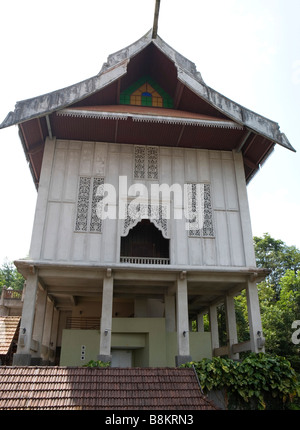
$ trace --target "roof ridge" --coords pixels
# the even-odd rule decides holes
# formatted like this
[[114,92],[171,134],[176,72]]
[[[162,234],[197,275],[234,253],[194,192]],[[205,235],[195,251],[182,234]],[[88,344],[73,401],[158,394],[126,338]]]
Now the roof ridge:
[[267,139],[295,152],[287,137],[280,130],[278,123],[268,119],[233,101],[205,84],[194,63],[183,56],[158,36],[153,40],[150,29],[145,35],[135,42],[109,56],[97,75],[75,84],[34,98],[21,101],[16,103],[14,112],[10,112],[0,125],[0,129],[36,118],[48,115],[80,101],[102,89],[119,79],[126,74],[129,61],[151,43],[173,62],[177,70],[177,79],[197,96],[212,106],[224,115]]

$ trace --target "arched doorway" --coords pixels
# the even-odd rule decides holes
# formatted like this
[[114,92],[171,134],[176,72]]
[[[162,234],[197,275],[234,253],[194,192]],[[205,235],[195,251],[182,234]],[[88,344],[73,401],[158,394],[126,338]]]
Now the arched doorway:
[[121,238],[121,257],[137,257],[157,259],[169,259],[169,239],[164,238],[161,231],[152,223],[147,219],[142,219],[139,223],[130,230],[127,236]]

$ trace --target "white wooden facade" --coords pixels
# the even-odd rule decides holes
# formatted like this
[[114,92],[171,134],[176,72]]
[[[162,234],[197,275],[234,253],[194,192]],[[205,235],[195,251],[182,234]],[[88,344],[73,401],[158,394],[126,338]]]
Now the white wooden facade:
[[[33,260],[72,263],[90,263],[115,264],[120,262],[120,242],[123,231],[124,219],[103,219],[101,232],[76,231],[76,214],[80,177],[95,178],[103,178],[105,182],[114,186],[116,191],[116,204],[127,197],[123,190],[135,192],[134,198],[139,196],[138,187],[135,191],[132,184],[142,184],[148,188],[148,195],[143,197],[151,202],[151,184],[167,184],[171,189],[172,185],[179,184],[184,191],[184,184],[197,183],[210,185],[211,195],[213,234],[208,237],[190,237],[186,228],[187,219],[184,213],[184,199],[182,194],[182,205],[178,208],[182,214],[181,219],[174,219],[172,215],[174,207],[174,194],[169,192],[170,200],[163,202],[170,205],[170,216],[167,235],[170,239],[170,265],[178,265],[232,267],[255,267],[255,262],[246,187],[243,171],[243,161],[241,155],[233,152],[162,147],[158,148],[158,161],[159,181],[134,179],[134,145],[126,145],[97,142],[81,142],[48,140],[45,149],[43,172],[41,180],[31,247],[30,256]],[[120,177],[124,186],[119,193]],[[116,214],[120,213],[116,207]]]

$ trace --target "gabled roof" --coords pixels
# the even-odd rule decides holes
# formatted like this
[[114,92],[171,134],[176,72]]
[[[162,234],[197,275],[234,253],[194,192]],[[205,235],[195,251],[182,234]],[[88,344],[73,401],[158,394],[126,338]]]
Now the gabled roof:
[[93,368],[73,367],[8,367],[0,366],[0,410],[20,409],[35,410],[115,410],[213,410],[217,408],[201,393],[195,373],[191,368]]
[[18,329],[21,317],[19,316],[0,316],[0,356],[2,355],[6,355],[9,351],[10,347]]
[[[290,150],[295,151],[277,123],[266,118],[234,102],[208,86],[203,80],[195,65],[172,48],[158,36],[153,40],[151,29],[146,35],[131,45],[109,56],[99,73],[95,76],[65,88],[27,100],[17,102],[14,112],[10,112],[0,126],[1,129],[18,123],[20,130],[20,135],[36,185],[39,181],[44,140],[47,136],[65,139],[100,141],[124,143],[152,144],[198,148],[242,151],[244,156],[246,181],[249,181],[273,149],[274,145],[278,144]],[[120,93],[143,75],[149,75],[173,98],[174,104],[173,109],[168,109],[168,113],[145,107],[138,113],[132,111],[132,106],[125,112],[119,110],[125,106],[119,104]],[[225,124],[220,133],[220,121]],[[177,121],[171,121],[175,116]]]

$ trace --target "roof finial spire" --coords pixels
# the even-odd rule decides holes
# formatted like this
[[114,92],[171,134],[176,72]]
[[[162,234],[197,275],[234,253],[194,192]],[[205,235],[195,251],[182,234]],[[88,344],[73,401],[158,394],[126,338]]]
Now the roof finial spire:
[[155,39],[157,36],[158,24],[159,12],[160,4],[160,0],[156,0],[154,16],[153,26],[152,31],[152,39]]

